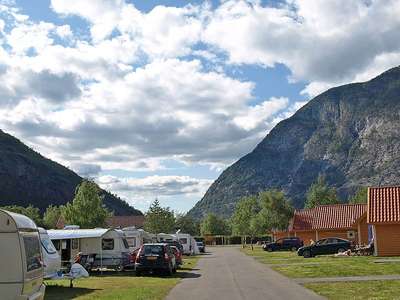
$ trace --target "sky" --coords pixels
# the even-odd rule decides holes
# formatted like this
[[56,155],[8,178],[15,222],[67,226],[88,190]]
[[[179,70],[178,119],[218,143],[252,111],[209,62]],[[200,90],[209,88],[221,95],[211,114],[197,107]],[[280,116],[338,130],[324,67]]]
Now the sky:
[[400,2],[388,0],[343,0],[217,1],[39,0],[0,0],[0,128],[18,138],[40,153],[72,169],[82,176],[92,178],[102,187],[118,195],[136,208],[145,211],[155,198],[177,212],[186,212],[196,203],[225,168],[253,149],[278,122],[288,117],[315,96],[332,86],[367,80],[400,63]]

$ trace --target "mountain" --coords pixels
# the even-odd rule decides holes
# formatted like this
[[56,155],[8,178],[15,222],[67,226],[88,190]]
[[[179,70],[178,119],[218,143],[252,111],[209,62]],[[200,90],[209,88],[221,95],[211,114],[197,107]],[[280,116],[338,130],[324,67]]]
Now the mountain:
[[[43,212],[50,204],[57,205],[62,205],[73,199],[76,186],[82,181],[82,178],[72,171],[61,165],[44,157],[38,153],[34,151],[12,136],[0,130],[0,206],[11,205],[15,205],[26,206],[30,204],[39,208]],[[106,191],[102,191],[105,205],[116,215],[142,215],[142,213],[130,206],[124,201]]]
[[276,125],[254,150],[226,169],[211,186],[201,200],[189,211],[189,215],[200,218],[210,211],[225,216],[231,216],[238,198],[270,188],[282,189],[297,208],[303,207],[306,191],[319,174],[325,175],[328,183],[336,188],[340,197],[345,200],[360,186],[375,186],[400,184],[400,67],[396,67],[367,82],[350,84],[330,89],[316,97],[290,117]]

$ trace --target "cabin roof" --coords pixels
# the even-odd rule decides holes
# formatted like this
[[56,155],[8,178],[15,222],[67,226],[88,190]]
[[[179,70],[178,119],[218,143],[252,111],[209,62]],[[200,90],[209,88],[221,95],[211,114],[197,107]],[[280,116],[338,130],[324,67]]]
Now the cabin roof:
[[335,205],[323,205],[308,209],[304,209],[295,211],[293,218],[289,227],[289,231],[298,230],[309,230],[332,229],[352,228],[360,218],[366,214],[367,208],[367,204],[337,204]]
[[368,208],[367,223],[377,223],[386,224],[400,223],[400,186],[396,186],[392,187],[372,187],[368,189]]

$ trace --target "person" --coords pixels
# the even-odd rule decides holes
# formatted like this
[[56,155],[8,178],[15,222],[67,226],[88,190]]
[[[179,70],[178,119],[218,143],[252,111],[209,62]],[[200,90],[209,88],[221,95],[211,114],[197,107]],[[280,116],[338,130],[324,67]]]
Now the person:
[[310,239],[310,244],[311,246],[315,245],[315,241],[312,239]]

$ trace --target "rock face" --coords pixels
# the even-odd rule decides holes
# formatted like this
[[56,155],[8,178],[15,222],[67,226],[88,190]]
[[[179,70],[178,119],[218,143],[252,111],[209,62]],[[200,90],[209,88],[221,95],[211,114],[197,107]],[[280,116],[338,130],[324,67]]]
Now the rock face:
[[[83,179],[72,171],[55,162],[48,159],[42,156],[28,147],[12,136],[0,130],[0,206],[11,205],[15,205],[26,206],[31,204],[43,211],[51,204],[56,205],[62,205],[73,199],[76,187]],[[103,191],[105,205],[116,215],[142,215],[142,213],[108,192]]]
[[396,67],[367,82],[346,85],[330,89],[312,100],[298,111],[290,118],[279,123],[254,150],[226,169],[212,185],[203,197],[188,214],[200,218],[210,211],[225,216],[230,216],[234,210],[235,204],[240,197],[271,188],[281,189],[290,197],[297,208],[303,207],[306,191],[319,174],[325,175],[328,183],[336,188],[341,199],[345,200],[360,186],[375,186],[400,184],[400,67]]

